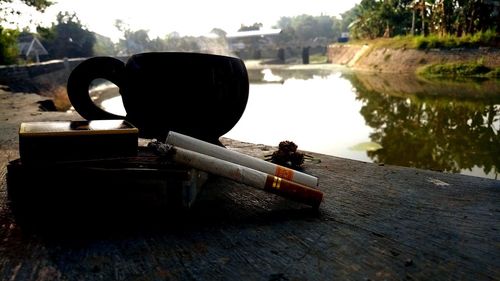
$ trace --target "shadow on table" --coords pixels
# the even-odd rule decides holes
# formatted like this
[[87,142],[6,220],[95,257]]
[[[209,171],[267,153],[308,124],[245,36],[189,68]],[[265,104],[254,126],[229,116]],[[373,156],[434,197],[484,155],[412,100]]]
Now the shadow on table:
[[23,193],[18,192],[20,187],[10,180],[8,187],[10,203],[17,224],[26,232],[42,235],[47,238],[88,239],[108,237],[125,237],[133,235],[196,230],[206,230],[243,225],[265,225],[294,220],[314,220],[320,216],[320,212],[308,206],[293,202],[275,195],[224,179],[215,177],[209,179],[191,207],[185,208],[166,198],[166,194],[153,190],[141,190],[140,186],[133,189],[119,185],[97,185],[89,186],[85,179],[71,183],[51,185],[42,184]]

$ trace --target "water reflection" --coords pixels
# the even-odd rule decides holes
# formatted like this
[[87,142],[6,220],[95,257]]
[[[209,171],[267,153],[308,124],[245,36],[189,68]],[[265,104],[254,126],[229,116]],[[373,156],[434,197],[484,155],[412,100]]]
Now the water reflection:
[[[236,126],[224,136],[248,142],[275,145],[284,140],[291,140],[299,144],[299,149],[364,161],[475,175],[497,179],[500,165],[500,83],[494,80],[476,81],[440,81],[420,79],[413,76],[355,73],[330,65],[321,67],[307,66],[249,69],[250,95],[244,114]],[[121,107],[121,101],[118,96],[114,102],[108,100],[103,102],[104,108]]]
[[368,151],[367,155],[375,162],[468,174],[497,178],[500,165],[500,99],[499,82],[492,80],[472,83],[447,81],[440,84],[435,81],[429,82],[410,77],[352,74],[347,76],[357,90],[357,99],[363,103],[360,113],[374,131],[370,133],[370,140],[383,146],[380,150]]
[[224,136],[231,138],[254,143],[277,145],[280,141],[287,140],[294,141],[300,149],[364,161],[372,162],[364,150],[352,149],[355,144],[370,142],[369,135],[372,129],[366,125],[364,119],[359,113],[363,104],[356,99],[355,92],[350,81],[342,77],[341,69],[331,68],[321,69],[286,69],[282,68],[272,69],[272,77],[279,77],[283,78],[283,83],[274,83],[263,79],[270,70],[256,69],[248,70],[251,82],[249,99],[244,114],[234,128]]

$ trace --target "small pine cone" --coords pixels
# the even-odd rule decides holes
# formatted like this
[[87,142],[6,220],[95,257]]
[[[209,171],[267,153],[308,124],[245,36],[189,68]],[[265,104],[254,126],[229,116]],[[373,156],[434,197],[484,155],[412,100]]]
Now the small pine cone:
[[301,167],[304,162],[304,154],[299,152],[296,152],[290,155],[290,159],[292,166],[297,167]]
[[272,162],[273,162],[280,165],[287,165],[288,160],[289,162],[289,157],[288,153],[284,153],[283,151],[279,150],[272,153]]
[[283,141],[279,143],[279,150],[281,150],[285,152],[292,153],[296,152],[297,148],[297,146],[294,142],[290,141]]

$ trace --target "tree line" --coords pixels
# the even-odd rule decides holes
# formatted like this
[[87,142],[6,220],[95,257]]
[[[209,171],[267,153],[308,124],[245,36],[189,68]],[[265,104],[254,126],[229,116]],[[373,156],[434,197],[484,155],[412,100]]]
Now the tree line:
[[[415,35],[462,36],[479,32],[490,32],[495,38],[500,24],[500,0],[364,0],[338,17],[325,15],[315,16],[305,14],[291,17],[281,17],[274,27],[282,30],[275,42],[280,46],[326,46],[339,38],[343,32],[349,32],[352,38],[371,39],[379,37],[392,37],[400,35]],[[211,36],[180,36],[176,31],[161,38],[150,38],[147,30],[132,30],[124,21],[116,20],[115,27],[124,35],[116,44],[108,38],[88,30],[81,22],[76,14],[62,13],[57,14],[56,22],[49,27],[38,27],[34,35],[26,30],[15,30],[3,28],[4,18],[0,18],[0,64],[19,63],[19,53],[17,47],[17,39],[27,35],[36,36],[46,48],[49,54],[45,56],[45,60],[67,57],[86,57],[100,55],[126,56],[131,54],[150,51],[189,51],[196,52],[229,53],[226,38],[227,33],[219,28],[213,28]],[[42,11],[53,3],[48,0],[20,0],[25,4]],[[260,22],[249,25],[241,25],[239,31],[260,30],[263,26]],[[12,0],[0,0],[0,14],[16,14],[20,12],[5,8],[4,4]]]
[[432,34],[441,35],[452,35],[460,37],[466,34],[471,34],[488,31],[497,32],[500,24],[500,0],[362,0],[359,4],[344,14],[342,18],[350,18],[349,29],[353,37],[362,38],[390,37],[400,35],[427,35]]
[[[227,45],[226,36],[227,32],[219,28],[214,28],[211,33],[214,36],[181,36],[175,32],[168,34],[162,38],[150,38],[147,29],[133,30],[122,20],[116,20],[115,26],[122,34],[122,38],[115,44],[111,39],[88,30],[81,22],[76,14],[60,12],[51,27],[37,27],[35,34],[25,30],[15,30],[2,28],[2,21],[0,17],[0,64],[19,63],[19,55],[16,43],[19,38],[35,36],[48,51],[48,55],[44,56],[43,60],[56,59],[66,57],[86,57],[98,55],[106,55],[125,56],[136,53],[151,51],[180,51],[207,52],[227,54],[230,52]],[[301,15],[300,16],[280,18],[275,27],[282,30],[277,42],[282,45],[294,45],[321,44],[325,46],[339,36],[345,23],[341,19],[324,15],[319,16]],[[22,0],[26,5],[34,7],[41,12],[53,3],[47,0]],[[239,31],[258,30],[262,28],[262,23],[255,23],[251,25],[241,25]],[[2,4],[8,3],[12,0],[0,0],[0,11],[14,14],[18,11],[6,11]]]

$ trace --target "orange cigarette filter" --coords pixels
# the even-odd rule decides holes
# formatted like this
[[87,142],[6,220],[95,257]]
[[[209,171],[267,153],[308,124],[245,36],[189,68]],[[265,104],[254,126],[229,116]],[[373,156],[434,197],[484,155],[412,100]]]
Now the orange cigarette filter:
[[323,193],[319,190],[285,179],[275,176],[271,175],[267,175],[264,190],[292,200],[309,205],[316,208],[319,206],[323,199]]

